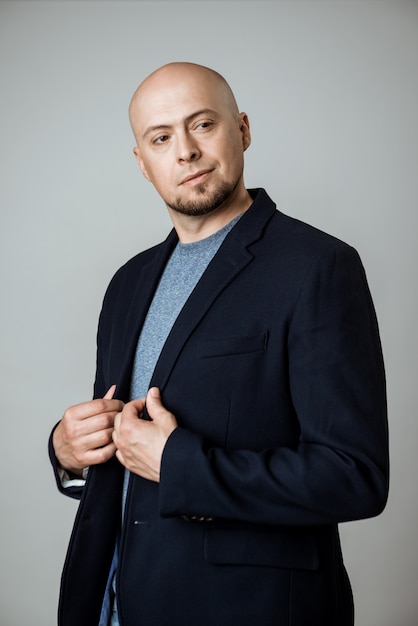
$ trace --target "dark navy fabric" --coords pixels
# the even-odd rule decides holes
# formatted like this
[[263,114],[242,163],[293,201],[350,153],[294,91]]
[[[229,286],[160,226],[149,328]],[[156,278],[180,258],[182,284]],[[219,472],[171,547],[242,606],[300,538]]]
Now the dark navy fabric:
[[[179,427],[170,436],[163,454],[160,485],[134,476],[128,490],[119,564],[118,608],[121,626],[214,626],[255,626],[353,626],[352,596],[340,549],[337,523],[378,515],[385,505],[388,491],[388,457],[385,380],[377,322],[363,267],[356,251],[344,243],[278,211],[263,189],[256,191],[253,204],[228,235],[177,318],[157,362],[151,384],[160,387],[164,405],[177,416]],[[77,515],[62,578],[59,626],[91,626],[97,623],[119,521],[123,467],[114,459],[90,470]],[[165,242],[135,257],[118,271],[107,290],[99,323],[97,371],[94,396],[100,397],[116,382],[118,398],[128,401],[132,367],[138,337],[160,276],[178,240],[174,230]]]

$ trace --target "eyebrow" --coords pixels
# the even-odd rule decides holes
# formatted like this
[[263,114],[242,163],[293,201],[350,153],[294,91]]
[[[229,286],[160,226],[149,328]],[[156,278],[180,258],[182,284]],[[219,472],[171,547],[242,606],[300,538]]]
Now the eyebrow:
[[[208,114],[212,116],[218,116],[217,112],[210,108],[206,108],[195,112],[185,118],[184,122],[187,124],[197,117]],[[160,124],[152,125],[147,127],[142,136],[144,138],[149,135],[149,134],[159,130],[164,130],[172,128],[173,124],[165,124],[164,123]]]

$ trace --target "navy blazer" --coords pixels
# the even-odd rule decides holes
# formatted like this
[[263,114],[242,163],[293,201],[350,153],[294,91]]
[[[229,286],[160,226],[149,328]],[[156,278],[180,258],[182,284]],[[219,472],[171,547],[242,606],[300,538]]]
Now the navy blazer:
[[[161,352],[150,384],[160,387],[164,404],[176,417],[180,426],[172,433],[163,452],[160,484],[131,476],[120,548],[118,602],[121,626],[255,626],[352,626],[353,620],[352,594],[341,556],[337,523],[378,515],[386,503],[388,488],[388,450],[384,369],[376,318],[362,264],[354,248],[278,211],[264,190],[257,190],[253,204],[227,236],[180,313]],[[73,530],[62,579],[59,615],[60,626],[94,626],[98,619],[121,513],[122,467],[115,458],[90,469]],[[107,289],[99,322],[95,397],[100,397],[116,382],[118,399],[128,400],[132,365],[138,337],[159,279],[178,239],[173,230],[165,242],[136,256],[118,271]],[[68,494],[79,498],[77,488]]]

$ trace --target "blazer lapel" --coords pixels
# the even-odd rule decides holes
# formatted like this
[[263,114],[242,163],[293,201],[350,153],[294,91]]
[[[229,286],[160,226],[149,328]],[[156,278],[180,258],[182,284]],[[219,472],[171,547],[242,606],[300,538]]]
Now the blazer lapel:
[[246,212],[228,235],[196,286],[179,315],[173,326],[159,357],[151,381],[151,386],[157,386],[163,389],[182,349],[191,334],[205,315],[213,302],[235,277],[240,272],[254,259],[248,248],[252,243],[260,238],[267,223],[275,212],[275,205],[263,190],[259,190],[255,201],[250,209]]
[[128,310],[126,314],[126,320],[124,332],[122,338],[122,342],[124,346],[124,358],[121,368],[121,374],[118,389],[118,397],[127,400],[130,394],[130,386],[133,362],[140,332],[144,323],[149,308],[160,278],[163,272],[167,262],[178,241],[176,232],[172,230],[164,243],[160,246],[156,255],[148,262],[142,266],[134,285],[134,293]]

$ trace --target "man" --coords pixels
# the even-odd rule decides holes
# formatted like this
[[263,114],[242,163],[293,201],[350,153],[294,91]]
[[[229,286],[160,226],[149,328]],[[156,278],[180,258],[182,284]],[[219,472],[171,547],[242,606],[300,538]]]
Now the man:
[[[388,458],[384,372],[376,319],[363,268],[356,252],[344,243],[281,213],[263,190],[246,190],[243,177],[243,154],[251,142],[248,115],[239,112],[233,94],[222,76],[205,67],[177,62],[158,69],[139,86],[130,104],[130,119],[137,145],[133,151],[144,176],[153,184],[169,211],[174,227],[167,240],[135,257],[117,272],[106,293],[99,323],[95,399],[69,408],[51,436],[50,452],[60,490],[81,500],[62,577],[59,622],[62,626],[89,626],[119,622],[123,626],[232,626],[348,626],[353,624],[352,596],[339,545],[337,523],[378,515],[385,505],[388,488]],[[116,587],[113,618],[106,612]]]

